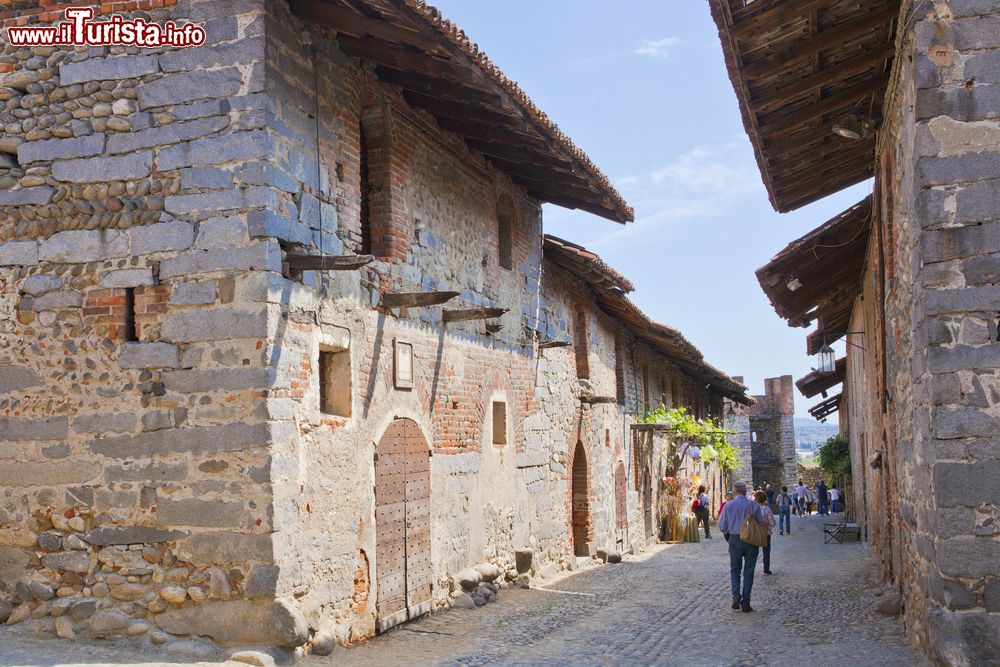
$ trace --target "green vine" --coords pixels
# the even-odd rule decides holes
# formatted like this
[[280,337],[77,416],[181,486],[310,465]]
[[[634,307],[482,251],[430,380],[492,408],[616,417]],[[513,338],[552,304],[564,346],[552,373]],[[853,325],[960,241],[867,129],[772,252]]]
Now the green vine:
[[691,441],[695,445],[699,447],[701,460],[707,465],[717,460],[724,470],[734,470],[740,466],[739,454],[727,438],[735,432],[724,428],[721,422],[711,419],[697,419],[687,413],[684,407],[669,409],[662,405],[657,408],[647,411],[639,421],[643,424],[666,424],[675,438]]

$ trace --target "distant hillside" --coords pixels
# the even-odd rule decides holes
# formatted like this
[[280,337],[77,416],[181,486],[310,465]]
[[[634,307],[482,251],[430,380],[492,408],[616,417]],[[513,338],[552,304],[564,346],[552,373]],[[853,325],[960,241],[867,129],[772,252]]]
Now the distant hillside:
[[799,447],[804,444],[810,444],[817,446],[824,444],[827,439],[838,432],[837,426],[831,424],[819,422],[813,419],[805,418],[794,418],[794,425],[796,446]]

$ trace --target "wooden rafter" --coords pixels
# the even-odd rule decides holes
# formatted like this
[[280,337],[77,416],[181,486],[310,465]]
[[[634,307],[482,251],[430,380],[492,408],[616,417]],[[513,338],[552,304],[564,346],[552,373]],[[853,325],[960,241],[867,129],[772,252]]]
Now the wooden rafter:
[[895,23],[900,10],[900,0],[821,0],[757,0],[749,4],[741,0],[709,0],[714,20],[718,26],[729,75],[738,98],[743,120],[773,206],[784,213],[872,176],[874,157],[872,137],[855,142],[833,135],[832,126],[844,114],[860,111],[877,123],[895,55]]
[[491,148],[483,154],[499,169],[529,182],[536,199],[582,209],[622,223],[634,219],[632,210],[585,154],[540,111],[514,82],[503,75],[474,44],[430,6],[409,0],[289,0],[293,12],[302,19],[330,29],[341,51],[371,64],[375,77],[388,86],[398,87],[409,105],[433,115],[441,129]]

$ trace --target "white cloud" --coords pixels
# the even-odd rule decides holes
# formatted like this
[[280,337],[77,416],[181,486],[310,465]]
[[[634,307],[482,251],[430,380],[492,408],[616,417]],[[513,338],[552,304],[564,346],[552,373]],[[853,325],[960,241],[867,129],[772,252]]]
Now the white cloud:
[[634,54],[666,59],[670,57],[671,52],[671,48],[681,44],[685,41],[678,37],[668,37],[656,40],[641,40],[634,50]]
[[602,237],[590,246],[595,249],[629,239],[644,237],[667,229],[675,223],[702,220],[738,209],[755,201],[767,203],[766,196],[748,139],[742,138],[737,141],[708,146],[700,145],[681,153],[665,164],[641,176],[631,175],[613,181],[620,185],[627,199],[636,209],[636,222]]

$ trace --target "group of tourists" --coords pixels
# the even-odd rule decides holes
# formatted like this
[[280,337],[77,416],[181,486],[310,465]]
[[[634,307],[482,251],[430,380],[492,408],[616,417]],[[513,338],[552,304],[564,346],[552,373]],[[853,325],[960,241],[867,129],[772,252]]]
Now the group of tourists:
[[815,491],[805,486],[802,480],[798,480],[798,485],[794,491],[794,512],[802,516],[812,514],[814,506],[819,515],[827,515],[831,512],[838,513],[844,511],[843,496],[836,484],[828,488],[822,478],[815,486]]
[[[791,535],[791,514],[803,516],[812,512],[810,505],[815,503],[820,516],[843,511],[842,495],[835,485],[828,489],[822,479],[816,485],[814,494],[800,479],[797,486],[791,494],[785,485],[778,492],[768,483],[764,489],[758,487],[749,497],[746,482],[737,482],[720,507],[717,526],[727,541],[730,558],[732,608],[744,612],[753,612],[750,601],[758,555],[763,551],[763,572],[768,575],[773,574],[771,567],[771,540],[774,528],[778,527],[780,536]],[[699,522],[704,524],[705,536],[709,538],[708,499],[706,488],[701,486],[696,499],[697,507],[695,513]]]

